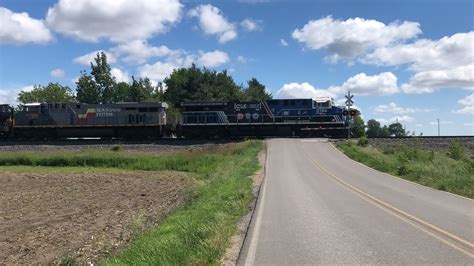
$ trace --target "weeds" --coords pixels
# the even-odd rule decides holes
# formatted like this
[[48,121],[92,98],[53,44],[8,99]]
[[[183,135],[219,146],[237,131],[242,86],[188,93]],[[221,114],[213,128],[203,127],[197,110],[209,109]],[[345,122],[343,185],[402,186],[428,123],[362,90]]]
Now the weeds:
[[74,260],[76,259],[70,256],[68,256],[61,258],[61,259],[59,263],[59,266],[76,266],[77,264],[76,260]]
[[464,152],[461,145],[457,142],[452,143],[448,153],[422,149],[419,145],[405,146],[407,145],[389,146],[383,146],[379,151],[374,148],[348,145],[344,142],[340,142],[336,146],[350,157],[355,160],[365,164],[377,170],[399,176],[406,179],[437,189],[447,191],[468,197],[474,198],[474,158],[463,158]]
[[117,152],[122,150],[123,149],[123,145],[121,144],[115,144],[111,147],[111,151]]
[[360,137],[357,143],[358,146],[366,147],[368,144],[368,138],[365,136],[361,136],[363,137]]
[[464,148],[459,141],[452,141],[448,149],[448,156],[452,158],[452,159],[459,160],[463,159],[464,155]]

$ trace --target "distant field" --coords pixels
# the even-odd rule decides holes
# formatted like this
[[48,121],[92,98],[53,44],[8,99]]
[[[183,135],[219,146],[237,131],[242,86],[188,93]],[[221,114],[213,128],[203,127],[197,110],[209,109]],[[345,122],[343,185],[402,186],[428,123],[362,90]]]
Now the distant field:
[[442,149],[424,148],[414,142],[409,146],[405,144],[393,144],[385,146],[381,144],[375,146],[362,147],[353,142],[338,142],[336,146],[351,158],[375,169],[384,172],[427,186],[437,189],[446,191],[474,199],[474,159],[472,155],[473,151],[466,151],[462,145],[458,145],[454,152],[446,145],[447,149]]
[[124,151],[120,148],[93,150],[49,150],[45,153],[24,151],[16,152],[0,152],[0,183],[0,213],[8,213],[7,220],[0,220],[0,232],[11,232],[0,237],[0,260],[15,264],[24,264],[69,262],[103,264],[150,264],[213,264],[218,262],[226,248],[229,240],[236,230],[236,223],[247,210],[252,197],[252,176],[259,168],[257,156],[262,147],[262,141],[247,141],[240,143],[222,144],[163,153]]

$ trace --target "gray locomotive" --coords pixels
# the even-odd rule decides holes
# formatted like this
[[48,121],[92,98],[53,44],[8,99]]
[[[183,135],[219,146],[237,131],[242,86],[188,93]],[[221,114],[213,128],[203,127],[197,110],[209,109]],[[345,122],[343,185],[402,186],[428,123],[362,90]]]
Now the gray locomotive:
[[[6,107],[2,110],[3,118],[0,123],[3,124],[4,132],[8,130],[8,133],[3,133],[4,136],[8,135],[17,139],[44,139],[96,137],[105,138],[143,139],[152,138],[160,138],[164,135],[164,131],[166,127],[166,110],[169,106],[163,102],[143,102],[139,103],[119,103],[109,104],[57,103],[53,104],[41,103],[32,103],[21,105],[19,110],[12,112]],[[11,112],[10,116],[6,115]]]

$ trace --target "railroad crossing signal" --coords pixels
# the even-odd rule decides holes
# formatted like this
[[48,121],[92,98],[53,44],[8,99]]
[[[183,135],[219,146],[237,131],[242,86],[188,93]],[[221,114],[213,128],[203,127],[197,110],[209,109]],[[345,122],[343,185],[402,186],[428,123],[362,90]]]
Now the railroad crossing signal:
[[[351,107],[353,104],[354,103],[352,99],[353,97],[354,96],[350,94],[350,92],[349,90],[347,95],[345,95],[346,100],[345,102],[346,106],[346,110],[343,113],[346,117],[348,125],[347,139],[351,138],[350,137],[350,134],[352,122],[352,117],[353,117],[357,114],[355,110],[351,110]],[[348,116],[346,115],[350,114],[350,116]]]
[[345,97],[347,100],[345,102],[348,107],[349,107],[354,103],[352,99],[354,95],[351,95],[350,92],[349,90],[347,95],[345,95]]

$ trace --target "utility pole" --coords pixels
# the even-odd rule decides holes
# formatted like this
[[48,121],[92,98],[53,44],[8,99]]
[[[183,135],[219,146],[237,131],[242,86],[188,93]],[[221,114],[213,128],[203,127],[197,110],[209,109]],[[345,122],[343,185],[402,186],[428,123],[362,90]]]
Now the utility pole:
[[347,139],[350,139],[351,121],[352,117],[350,114],[350,109],[353,104],[353,99],[352,101],[353,95],[350,94],[350,91],[348,91],[348,94],[344,96],[347,100],[345,101],[348,114],[346,117],[348,124],[348,132]]
[[440,122],[438,117],[437,121],[438,127],[438,136],[440,136]]

